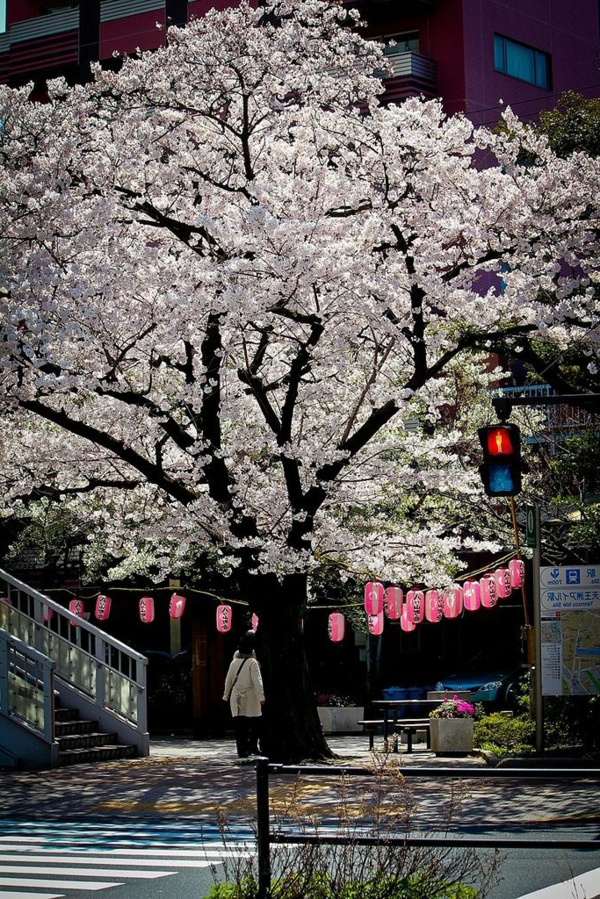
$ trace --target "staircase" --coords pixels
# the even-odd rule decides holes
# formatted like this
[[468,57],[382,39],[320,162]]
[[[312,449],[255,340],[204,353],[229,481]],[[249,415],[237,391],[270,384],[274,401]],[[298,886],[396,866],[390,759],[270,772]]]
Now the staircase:
[[149,737],[146,724],[146,679],[147,659],[83,619],[74,619],[73,613],[19,581],[0,569],[0,767],[52,767],[149,755]]
[[55,708],[54,721],[55,738],[58,743],[58,767],[82,763],[90,763],[136,757],[138,748],[132,744],[120,744],[116,733],[99,733],[97,721],[81,719],[80,714],[77,709],[60,707]]

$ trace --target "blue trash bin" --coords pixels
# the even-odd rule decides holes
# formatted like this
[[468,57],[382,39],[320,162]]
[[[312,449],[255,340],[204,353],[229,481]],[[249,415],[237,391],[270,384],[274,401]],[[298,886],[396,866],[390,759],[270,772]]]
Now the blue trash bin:
[[[387,701],[392,700],[405,700],[411,698],[410,694],[411,692],[410,688],[402,688],[395,686],[382,690],[382,698]],[[407,716],[407,709],[401,707],[396,710],[388,710],[387,715],[388,719],[402,718]]]

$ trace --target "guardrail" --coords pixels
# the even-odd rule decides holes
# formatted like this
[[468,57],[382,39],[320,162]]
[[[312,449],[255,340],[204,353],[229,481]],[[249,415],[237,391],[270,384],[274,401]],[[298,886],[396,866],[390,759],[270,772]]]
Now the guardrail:
[[[275,843],[347,845],[353,843],[364,845],[386,845],[457,847],[466,847],[496,849],[518,848],[527,849],[560,848],[578,850],[600,850],[600,842],[596,840],[581,840],[501,838],[488,839],[472,836],[433,836],[421,837],[405,834],[396,838],[386,833],[385,838],[374,836],[361,836],[354,833],[351,837],[325,834],[279,833],[271,831],[269,791],[269,777],[290,775],[351,776],[371,777],[380,775],[382,771],[350,766],[323,766],[287,765],[270,763],[267,758],[259,758],[255,760],[256,772],[258,881],[257,899],[269,899],[271,879],[271,845]],[[448,779],[498,779],[502,778],[533,779],[600,779],[600,768],[582,768],[574,769],[552,768],[424,767],[410,766],[402,768],[394,766],[394,771],[407,778]]]
[[0,628],[21,640],[28,646],[54,661],[57,693],[68,692],[70,704],[86,714],[92,711],[102,725],[116,732],[121,741],[135,744],[140,755],[149,755],[149,737],[147,731],[146,691],[147,659],[82,618],[77,617],[58,603],[0,569]]

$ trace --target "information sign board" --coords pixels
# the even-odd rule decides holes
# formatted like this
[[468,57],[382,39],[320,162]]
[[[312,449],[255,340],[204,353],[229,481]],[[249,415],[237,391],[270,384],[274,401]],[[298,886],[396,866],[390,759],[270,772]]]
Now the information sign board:
[[600,563],[582,566],[546,566],[539,569],[541,616],[541,655],[542,695],[600,695]]

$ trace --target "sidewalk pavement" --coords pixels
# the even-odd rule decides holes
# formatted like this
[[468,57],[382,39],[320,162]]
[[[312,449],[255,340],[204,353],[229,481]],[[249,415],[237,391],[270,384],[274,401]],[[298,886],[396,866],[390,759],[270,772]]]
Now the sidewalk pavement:
[[[252,761],[237,759],[234,740],[201,740],[160,738],[151,740],[149,757],[39,770],[0,769],[0,819],[33,821],[117,819],[190,819],[214,824],[219,815],[253,821],[256,811],[256,770]],[[536,801],[531,805],[522,802],[522,782],[497,786],[480,776],[469,788],[469,800],[463,809],[473,821],[485,820],[491,812],[493,820],[506,824],[530,818],[534,810],[536,819],[581,817],[582,809],[590,809],[589,786],[570,783],[568,790],[557,796],[555,787],[536,787]],[[303,775],[298,795],[303,803],[328,818],[339,812],[340,780],[326,775]],[[416,744],[413,752],[390,753],[387,758],[400,766],[487,768],[487,760],[482,756],[438,757],[423,744]],[[333,736],[326,738],[336,757],[331,765],[369,767],[377,760],[369,750],[367,735]],[[438,814],[442,789],[438,779],[434,789],[421,780],[419,811],[427,816]],[[273,777],[270,792],[273,807],[287,805],[290,794],[290,778]],[[490,796],[503,793],[505,801],[491,809]],[[592,794],[597,797],[597,781]]]
[[[171,737],[151,739],[149,757],[84,764],[41,770],[0,769],[0,818],[56,820],[62,818],[133,816],[163,817],[214,816],[221,809],[231,815],[247,815],[249,806],[255,802],[256,776],[254,762],[237,758],[234,739],[220,740],[196,740]],[[328,742],[336,757],[331,764],[367,766],[373,762],[366,735],[334,736],[328,737]],[[474,756],[457,759],[439,759],[423,745],[416,744],[414,753],[402,752],[388,756],[402,764],[454,764],[485,765],[485,760]],[[326,777],[320,793],[336,792]]]

